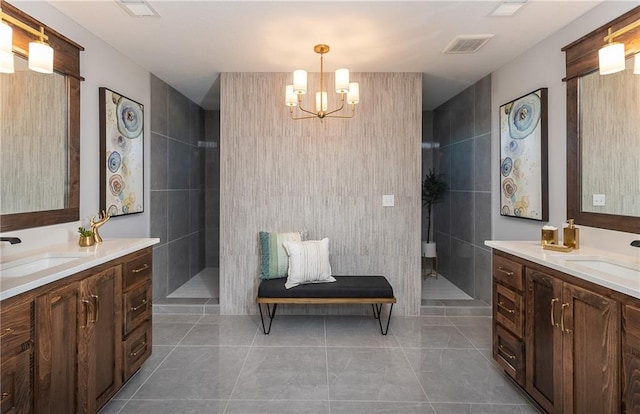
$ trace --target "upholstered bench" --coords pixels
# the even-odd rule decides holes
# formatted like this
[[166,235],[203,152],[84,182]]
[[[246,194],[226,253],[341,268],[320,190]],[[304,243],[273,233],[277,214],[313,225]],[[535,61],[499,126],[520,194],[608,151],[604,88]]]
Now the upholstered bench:
[[[388,331],[393,305],[396,301],[392,287],[384,276],[334,276],[336,282],[305,284],[289,289],[285,288],[286,277],[261,281],[256,299],[259,308],[264,335],[270,333],[271,326],[278,304],[371,304],[374,316],[378,321],[382,335],[386,335]],[[390,304],[388,316],[385,329],[381,320],[382,304]],[[266,304],[266,313],[269,318],[269,324],[266,328],[261,304]],[[269,307],[273,303],[273,310]]]

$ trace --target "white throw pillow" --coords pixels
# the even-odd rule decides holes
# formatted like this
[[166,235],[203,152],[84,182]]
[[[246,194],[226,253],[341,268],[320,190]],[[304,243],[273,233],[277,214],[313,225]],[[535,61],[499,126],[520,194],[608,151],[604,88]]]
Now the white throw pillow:
[[335,282],[337,280],[331,276],[331,269],[329,259],[328,238],[317,241],[290,242],[286,240],[283,244],[289,258],[289,268],[287,280],[284,286],[288,289],[302,284],[313,283]]

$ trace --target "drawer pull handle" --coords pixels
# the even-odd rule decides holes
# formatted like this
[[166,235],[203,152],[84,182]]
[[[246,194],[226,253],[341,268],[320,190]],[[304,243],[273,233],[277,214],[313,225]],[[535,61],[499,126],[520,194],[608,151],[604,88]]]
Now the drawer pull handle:
[[573,331],[569,329],[565,329],[564,324],[564,317],[565,309],[569,307],[570,306],[569,303],[563,303],[561,307],[561,331],[564,333],[570,333]]
[[88,307],[89,301],[85,299],[86,300],[82,300],[82,304],[84,305],[85,321],[85,324],[79,327],[82,329],[86,328],[88,326],[89,322]]
[[11,394],[7,392],[2,392],[0,395],[0,402],[1,402],[8,398]]
[[7,328],[1,331],[3,332],[0,334],[0,338],[2,338],[8,335],[10,335],[14,332],[13,328]]
[[506,348],[501,344],[499,345],[499,349],[508,359],[513,360],[517,359],[516,358],[516,356],[507,352]]
[[140,346],[134,351],[133,350],[130,354],[130,356],[134,357],[146,349],[146,341],[144,342],[142,342]]
[[551,303],[551,309],[550,314],[551,312],[551,325],[554,327],[560,326],[555,322],[554,314],[555,312],[554,307],[555,309],[555,303],[559,301],[559,299],[557,298],[552,298]]
[[502,301],[498,301],[497,306],[498,304],[498,307],[503,309],[509,313],[514,315],[515,311],[516,310],[508,308]]
[[512,271],[507,270],[502,267],[503,266],[498,266],[497,270],[502,273],[510,277],[514,275],[514,272]]
[[99,297],[96,295],[91,295],[91,296],[94,300],[94,318],[93,323],[97,323],[98,322],[99,310]]
[[136,274],[148,269],[150,267],[149,264],[145,263],[144,265],[139,268],[135,269],[132,270],[132,273]]
[[134,312],[141,308],[147,304],[147,300],[146,299],[142,299],[141,303],[137,305],[130,308],[131,311]]

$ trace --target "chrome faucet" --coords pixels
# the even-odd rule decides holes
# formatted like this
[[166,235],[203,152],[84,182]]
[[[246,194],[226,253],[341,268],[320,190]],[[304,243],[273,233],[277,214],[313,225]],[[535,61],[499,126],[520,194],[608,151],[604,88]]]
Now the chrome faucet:
[[0,242],[9,242],[11,245],[21,243],[21,239],[20,239],[16,237],[0,237]]

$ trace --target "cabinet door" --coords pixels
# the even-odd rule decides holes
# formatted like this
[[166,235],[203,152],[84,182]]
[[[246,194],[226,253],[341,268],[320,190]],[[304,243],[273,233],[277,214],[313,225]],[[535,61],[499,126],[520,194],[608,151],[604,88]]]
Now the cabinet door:
[[622,413],[636,413],[640,412],[640,307],[628,305],[624,307],[623,320],[623,342],[622,346],[623,360],[623,406]]
[[526,276],[525,304],[526,310],[525,326],[526,332],[525,336],[526,340],[525,346],[526,362],[525,368],[526,378],[526,389],[545,410],[550,413],[560,413],[562,408],[562,334],[558,326],[559,322],[562,288],[562,282],[547,274],[531,269],[526,269]]
[[0,414],[27,414],[32,412],[32,393],[30,381],[31,375],[31,355],[30,348],[8,359],[3,359],[0,369],[1,374],[0,381],[1,394],[0,395]]
[[564,283],[561,320],[561,329],[563,326],[563,390],[564,412],[573,413],[607,414],[620,411],[619,365],[620,355],[620,306],[618,302],[595,293],[568,283]]
[[88,301],[84,301],[81,295],[79,283],[73,283],[36,298],[36,348],[37,374],[35,380],[35,405],[39,414],[77,413],[81,412],[79,402],[78,377],[77,372],[78,360],[78,348],[79,338],[87,328],[88,322]]
[[87,407],[87,412],[91,413],[95,412],[107,402],[116,392],[122,384],[122,372],[121,331],[119,323],[121,319],[121,266],[115,266],[90,277],[81,282],[81,290],[83,298],[89,302],[89,311],[87,327],[81,337],[82,341],[79,348],[79,358],[82,363],[78,366],[82,390],[87,390],[81,396],[81,405]]

